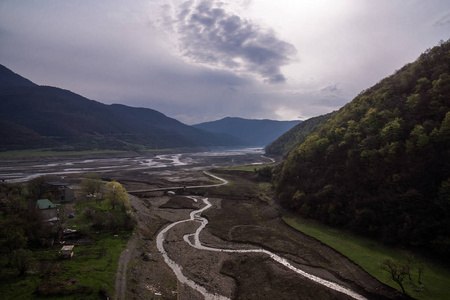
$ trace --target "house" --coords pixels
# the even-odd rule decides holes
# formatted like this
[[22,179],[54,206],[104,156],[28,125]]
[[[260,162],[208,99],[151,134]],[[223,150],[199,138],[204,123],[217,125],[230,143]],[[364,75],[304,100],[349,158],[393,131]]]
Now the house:
[[74,191],[73,189],[69,187],[69,183],[57,181],[52,181],[54,182],[45,182],[48,187],[48,188],[53,195],[55,202],[63,203],[64,202],[68,202],[72,201],[75,197],[74,196]]
[[51,201],[48,199],[40,199],[32,203],[32,208],[37,209],[40,213],[42,217],[43,221],[50,222],[59,221],[59,204],[55,204]]
[[62,247],[61,252],[63,258],[69,258],[73,257],[73,251],[74,245],[67,245]]

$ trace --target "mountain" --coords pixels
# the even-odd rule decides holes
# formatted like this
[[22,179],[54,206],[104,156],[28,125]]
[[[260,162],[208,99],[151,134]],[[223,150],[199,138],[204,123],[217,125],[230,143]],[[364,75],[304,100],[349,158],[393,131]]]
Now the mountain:
[[220,120],[193,125],[194,127],[205,130],[209,132],[227,134],[245,141],[254,146],[265,146],[302,121],[285,121],[263,120],[256,120],[231,117],[227,117]]
[[378,238],[386,243],[418,248],[446,257],[450,254],[450,159],[450,40],[423,53],[417,61],[406,65],[394,74],[382,80],[371,88],[363,91],[353,100],[331,116],[329,120],[307,138],[302,144],[291,151],[275,181],[275,188],[278,201],[284,207],[309,218],[313,218],[332,225],[344,227],[364,235]]
[[135,108],[117,104],[107,105],[85,98],[70,91],[48,86],[39,86],[11,71],[2,65],[0,71],[0,130],[1,150],[52,147],[50,148],[79,150],[90,149],[113,149],[128,150],[142,147],[153,148],[167,148],[213,146],[231,146],[244,145],[245,143],[235,138],[223,134],[219,135],[204,131],[184,124],[161,113],[151,109],[143,108]]
[[9,69],[2,65],[0,65],[0,87],[24,86],[38,86],[29,80],[15,73]]
[[319,116],[308,119],[298,124],[285,133],[276,140],[268,145],[265,149],[265,152],[270,155],[279,155],[285,157],[295,148],[305,141],[308,136],[312,133],[316,131],[322,125],[331,117],[332,113]]

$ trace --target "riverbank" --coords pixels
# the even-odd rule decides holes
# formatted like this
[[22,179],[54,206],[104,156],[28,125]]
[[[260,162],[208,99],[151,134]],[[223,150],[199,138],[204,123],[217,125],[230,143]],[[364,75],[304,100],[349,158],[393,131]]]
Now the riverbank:
[[[202,214],[210,221],[200,236],[202,243],[208,247],[219,248],[241,247],[262,248],[289,260],[292,264],[310,274],[341,285],[369,299],[401,299],[402,295],[374,279],[358,266],[340,254],[316,240],[305,235],[287,226],[276,209],[258,197],[258,180],[253,173],[246,172],[246,177],[221,171],[215,174],[230,181],[229,185],[207,189],[192,190],[188,193],[208,198],[213,206]],[[319,294],[320,299],[348,299],[349,296],[315,283],[309,279],[290,270],[262,254],[248,253],[219,253],[192,248],[185,240],[185,235],[196,230],[199,225],[194,222],[183,222],[167,232],[164,248],[170,258],[180,266],[184,275],[206,289],[209,293],[222,295],[228,298],[265,299],[281,298],[288,299],[317,299]],[[166,299],[204,299],[202,295],[185,284],[180,284],[172,270],[167,264],[156,245],[156,236],[167,224],[188,219],[191,212],[202,207],[200,201],[194,201],[179,195],[165,195],[161,192],[136,197],[133,201],[138,220],[138,233],[141,238],[130,261],[125,299],[131,298],[142,299],[160,296]]]

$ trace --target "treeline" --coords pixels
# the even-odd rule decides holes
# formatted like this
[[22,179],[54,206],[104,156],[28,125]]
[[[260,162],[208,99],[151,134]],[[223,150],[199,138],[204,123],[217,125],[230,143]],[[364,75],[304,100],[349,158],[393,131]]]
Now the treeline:
[[332,113],[327,114],[311,118],[300,123],[295,126],[281,136],[276,140],[270,144],[265,148],[265,152],[270,155],[278,155],[286,157],[293,149],[305,141],[307,137],[318,129],[322,125],[331,117]]
[[380,239],[387,243],[432,250],[441,255],[450,255],[450,145],[450,42],[448,41],[424,52],[416,62],[408,64],[394,74],[361,93],[352,101],[337,112],[298,147],[292,150],[281,171],[274,178],[277,197],[281,205],[306,217],[317,219],[332,225],[345,227],[359,233]]

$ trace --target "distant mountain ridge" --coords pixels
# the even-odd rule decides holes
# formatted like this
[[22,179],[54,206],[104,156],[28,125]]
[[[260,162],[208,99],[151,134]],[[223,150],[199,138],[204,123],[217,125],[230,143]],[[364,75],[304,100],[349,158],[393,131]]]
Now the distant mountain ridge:
[[142,147],[162,149],[167,148],[219,146],[243,146],[247,144],[243,141],[223,134],[220,135],[208,132],[186,125],[159,112],[148,108],[135,108],[117,104],[108,105],[88,99],[70,91],[48,86],[39,86],[6,68],[0,65],[0,150],[36,148],[48,148],[81,150],[90,149],[111,149],[130,150]]
[[194,127],[214,133],[218,133],[227,134],[246,141],[252,145],[257,146],[265,146],[279,138],[284,133],[301,122],[300,120],[290,121],[278,121],[263,119],[264,120],[247,119],[232,117],[227,117],[220,120],[202,123],[194,125]]

